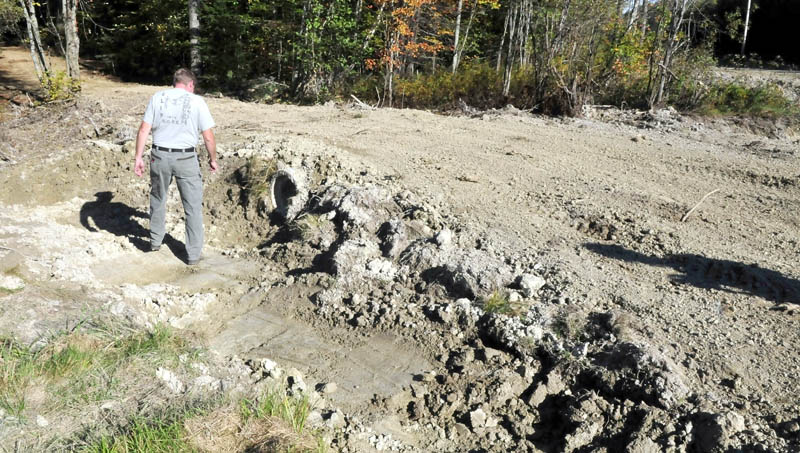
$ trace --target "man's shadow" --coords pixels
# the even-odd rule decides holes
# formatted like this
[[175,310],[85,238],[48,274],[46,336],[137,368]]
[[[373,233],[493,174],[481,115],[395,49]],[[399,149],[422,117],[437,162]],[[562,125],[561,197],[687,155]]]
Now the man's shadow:
[[662,258],[647,255],[616,245],[596,243],[584,244],[588,250],[610,258],[631,262],[638,262],[653,266],[670,267],[681,274],[672,277],[673,281],[705,289],[714,289],[722,291],[759,296],[778,304],[785,302],[797,302],[800,298],[800,281],[773,270],[763,268],[755,264],[746,264],[734,261],[714,259],[695,254],[670,254]]
[[[149,219],[149,215],[120,202],[112,201],[114,195],[108,191],[95,193],[96,200],[84,203],[80,211],[80,222],[88,230],[92,232],[103,230],[118,236],[126,237],[132,245],[141,251],[150,251],[150,241],[149,230],[143,227],[136,219]],[[175,255],[180,257],[186,255],[185,246],[167,233],[163,242]],[[90,218],[96,227],[91,226]]]

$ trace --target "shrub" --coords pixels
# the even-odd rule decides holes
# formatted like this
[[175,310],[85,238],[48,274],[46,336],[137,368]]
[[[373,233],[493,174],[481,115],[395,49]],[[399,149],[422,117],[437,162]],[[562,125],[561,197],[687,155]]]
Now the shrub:
[[46,73],[42,84],[45,91],[45,101],[50,102],[74,99],[75,95],[81,91],[81,87],[80,80],[68,77],[65,71],[57,71],[54,73],[50,72]]
[[[508,97],[502,94],[503,75],[487,63],[479,60],[471,60],[463,63],[455,75],[445,68],[432,73],[419,73],[409,76],[395,76],[393,89],[394,107],[405,108],[432,109],[450,110],[458,107],[461,100],[471,107],[482,109],[500,108],[508,104],[513,104],[521,108],[533,108],[535,104],[535,93],[530,81],[530,69],[516,70],[511,74],[511,86]],[[383,78],[375,76],[356,79],[350,87],[352,93],[363,101],[375,103],[380,100],[376,97],[383,94]]]
[[713,85],[697,109],[700,113],[712,115],[743,115],[764,117],[785,116],[795,116],[800,114],[800,108],[787,99],[777,85],[770,83],[764,83],[751,87],[735,82],[723,84]]

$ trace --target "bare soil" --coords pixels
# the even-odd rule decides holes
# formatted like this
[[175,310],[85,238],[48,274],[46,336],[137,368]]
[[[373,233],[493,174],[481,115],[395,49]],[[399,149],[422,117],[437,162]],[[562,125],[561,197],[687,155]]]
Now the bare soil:
[[[538,419],[557,439],[515,429],[514,410],[499,425],[505,434],[475,424],[475,401],[440,416],[415,388],[429,370],[437,373],[441,401],[475,376],[453,369],[453,350],[500,350],[505,357],[494,369],[488,359],[473,371],[487,375],[538,361],[536,373],[519,372],[525,382],[518,397],[526,400],[551,369],[562,369],[538,353],[527,356],[479,335],[472,337],[462,325],[437,322],[433,316],[398,315],[399,323],[340,320],[320,309],[314,295],[337,284],[337,275],[311,268],[302,244],[283,241],[281,222],[257,212],[244,193],[240,174],[253,150],[269,149],[293,167],[335,162],[315,176],[312,191],[332,180],[414,194],[432,209],[423,237],[450,228],[459,248],[487,250],[516,274],[537,271],[548,282],[531,302],[549,327],[574,315],[580,328],[598,315],[613,314],[616,324],[612,340],[647,345],[689,389],[681,401],[664,409],[662,425],[684,434],[652,436],[651,442],[663,451],[702,451],[706,441],[679,426],[702,426],[698,414],[736,412],[747,424],[713,447],[730,451],[800,451],[800,381],[800,268],[796,262],[800,248],[800,134],[782,122],[692,118],[670,111],[630,113],[601,108],[588,110],[584,119],[560,119],[537,116],[510,108],[469,116],[394,109],[367,109],[336,103],[311,107],[251,104],[224,97],[206,97],[216,121],[222,171],[206,175],[206,259],[196,268],[182,262],[183,227],[177,193],[172,194],[169,230],[173,240],[158,253],[146,253],[148,181],[134,177],[131,143],[149,97],[162,87],[123,83],[88,71],[78,101],[35,107],[7,102],[0,105],[0,273],[24,280],[24,289],[0,293],[0,334],[34,342],[93,311],[107,310],[141,324],[164,322],[189,330],[220,356],[253,363],[267,356],[285,367],[296,367],[316,383],[337,382],[339,390],[327,397],[348,416],[348,432],[334,436],[341,451],[369,451],[391,447],[413,451],[458,451],[464,445],[475,451],[612,451],[644,444],[621,427],[616,437],[593,431],[587,442],[576,441],[580,423],[565,419],[558,430]],[[367,299],[394,294],[392,304],[453,304],[457,296],[432,284],[395,283],[358,287]],[[12,95],[33,91],[29,57],[23,49],[1,48],[0,83]],[[570,349],[587,343],[590,357],[600,343],[579,331],[559,339],[566,356],[582,357]],[[143,303],[166,294],[175,301],[168,310]],[[422,400],[428,411],[419,416],[409,404]],[[494,386],[486,384],[485,406],[490,408]],[[623,408],[626,397],[603,395]],[[571,388],[587,388],[578,372]],[[683,221],[683,217],[707,194],[712,193]],[[477,308],[484,293],[469,299]],[[434,419],[444,433],[425,424]]]

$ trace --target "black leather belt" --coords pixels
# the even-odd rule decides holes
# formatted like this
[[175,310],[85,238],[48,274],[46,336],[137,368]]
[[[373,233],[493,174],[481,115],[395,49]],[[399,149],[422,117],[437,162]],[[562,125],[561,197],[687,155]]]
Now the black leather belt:
[[195,148],[193,147],[181,149],[179,148],[168,148],[155,145],[153,148],[160,151],[169,152],[183,152],[181,153],[190,152],[194,152]]

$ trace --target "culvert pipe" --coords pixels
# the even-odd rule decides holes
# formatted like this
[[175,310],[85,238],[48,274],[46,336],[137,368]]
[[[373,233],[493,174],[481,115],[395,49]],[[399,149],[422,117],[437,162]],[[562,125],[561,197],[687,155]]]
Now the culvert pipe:
[[308,190],[306,182],[306,176],[304,172],[300,170],[292,168],[277,170],[271,179],[270,186],[270,194],[271,202],[275,212],[286,221],[291,221],[296,217],[305,206],[308,198]]

